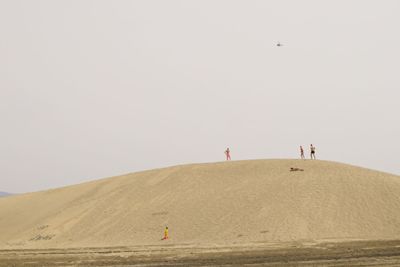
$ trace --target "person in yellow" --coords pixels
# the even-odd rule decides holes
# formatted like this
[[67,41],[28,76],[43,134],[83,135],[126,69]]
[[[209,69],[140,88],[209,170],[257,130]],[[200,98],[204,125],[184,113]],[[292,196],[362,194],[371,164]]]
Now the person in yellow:
[[161,239],[164,240],[168,239],[168,227],[166,227],[164,231],[164,237]]

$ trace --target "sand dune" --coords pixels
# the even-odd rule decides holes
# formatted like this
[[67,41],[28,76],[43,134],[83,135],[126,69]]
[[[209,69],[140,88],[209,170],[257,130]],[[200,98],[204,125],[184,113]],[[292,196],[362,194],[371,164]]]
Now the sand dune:
[[[261,242],[306,241],[315,240],[400,239],[400,177],[393,175],[333,162],[302,160],[253,160],[216,163],[186,165],[135,173],[47,191],[18,195],[0,199],[0,248],[37,248],[103,246],[123,246],[149,244],[237,244]],[[171,239],[167,241],[160,241],[165,225],[169,226]],[[293,172],[290,168],[299,168]]]

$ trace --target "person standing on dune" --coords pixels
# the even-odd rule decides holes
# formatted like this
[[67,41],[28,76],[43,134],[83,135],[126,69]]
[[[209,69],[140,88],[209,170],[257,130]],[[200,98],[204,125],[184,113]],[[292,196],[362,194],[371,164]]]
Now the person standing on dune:
[[305,159],[304,152],[303,148],[302,147],[301,145],[300,147],[301,159]]
[[229,147],[228,147],[225,152],[227,162],[229,160],[231,160],[230,154],[230,150]]
[[164,238],[163,236],[162,240],[165,240],[169,238],[168,233],[168,227],[166,227],[164,231]]
[[311,154],[310,152],[311,156],[310,154],[311,158],[312,159],[316,159],[315,154],[315,148],[311,143],[310,148]]

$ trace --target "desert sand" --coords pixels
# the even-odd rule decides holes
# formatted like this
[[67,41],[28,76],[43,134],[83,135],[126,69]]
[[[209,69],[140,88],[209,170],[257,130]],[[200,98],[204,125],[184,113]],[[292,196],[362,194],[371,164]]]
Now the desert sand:
[[[52,190],[18,195],[0,199],[0,249],[32,249],[160,245],[210,247],[292,242],[336,242],[343,241],[400,239],[400,177],[398,176],[339,163],[316,160],[255,160],[185,165],[134,173]],[[170,240],[161,241],[165,225],[169,227]]]
[[20,266],[29,267],[80,267],[97,266],[117,267],[128,266],[143,267],[188,266],[207,267],[214,266],[235,267],[244,266],[259,267],[263,266],[284,267],[333,267],[366,266],[383,267],[400,267],[400,255],[399,251],[400,241],[355,241],[351,242],[303,244],[294,242],[290,243],[265,244],[258,246],[199,247],[193,246],[148,246],[89,248],[45,249],[0,250],[0,267]]

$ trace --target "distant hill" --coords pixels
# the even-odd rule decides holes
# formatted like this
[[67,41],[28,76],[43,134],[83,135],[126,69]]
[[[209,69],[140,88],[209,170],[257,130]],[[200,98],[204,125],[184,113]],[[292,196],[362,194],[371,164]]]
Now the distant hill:
[[10,196],[12,194],[5,192],[0,192],[0,197]]
[[[400,176],[380,172],[339,163],[317,160],[249,160],[178,166],[141,172],[50,190],[13,196],[0,199],[0,248],[32,248],[152,245],[185,245],[246,244],[271,243],[318,240],[367,240],[400,239]],[[169,227],[170,240],[161,241],[165,226]]]

